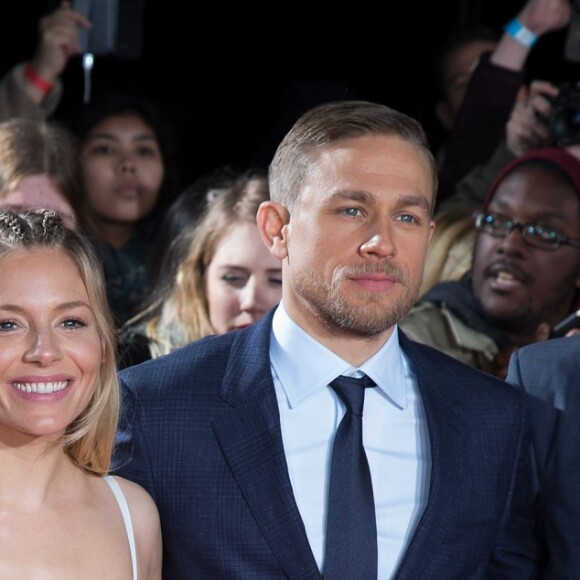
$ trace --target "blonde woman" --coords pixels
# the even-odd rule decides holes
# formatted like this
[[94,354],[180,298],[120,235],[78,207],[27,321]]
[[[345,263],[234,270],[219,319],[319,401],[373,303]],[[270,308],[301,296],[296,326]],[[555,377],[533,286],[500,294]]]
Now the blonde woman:
[[260,236],[256,221],[256,213],[261,203],[270,199],[267,178],[260,171],[250,170],[238,173],[227,171],[226,175],[219,173],[207,182],[205,209],[200,217],[183,228],[165,254],[162,273],[154,288],[149,304],[121,330],[121,343],[120,366],[128,366],[165,354],[192,341],[211,334],[221,334],[247,326],[258,319],[279,302],[281,295],[281,265],[270,253]]
[[150,496],[139,486],[122,478],[108,476],[120,404],[115,362],[116,346],[101,267],[87,241],[65,226],[54,210],[40,210],[33,212],[0,211],[0,378],[0,503],[0,578],[26,578],[156,580],[161,578],[161,539],[158,512]]

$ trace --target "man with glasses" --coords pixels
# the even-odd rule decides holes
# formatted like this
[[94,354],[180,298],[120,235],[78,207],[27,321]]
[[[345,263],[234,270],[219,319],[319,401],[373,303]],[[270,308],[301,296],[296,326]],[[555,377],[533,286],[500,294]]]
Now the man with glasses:
[[509,357],[514,350],[524,345],[548,338],[552,327],[578,306],[580,282],[580,161],[563,149],[545,148],[523,155],[504,168],[489,189],[481,209],[473,214],[476,234],[472,271],[460,281],[440,282],[424,295],[399,325],[409,337],[431,345],[474,367],[505,378]]

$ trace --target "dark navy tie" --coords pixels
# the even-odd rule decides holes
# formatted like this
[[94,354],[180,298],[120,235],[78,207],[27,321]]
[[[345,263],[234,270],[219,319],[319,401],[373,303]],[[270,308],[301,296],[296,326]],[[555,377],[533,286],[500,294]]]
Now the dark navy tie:
[[369,467],[363,445],[362,430],[362,417],[365,388],[375,386],[374,382],[366,376],[360,379],[340,376],[329,384],[346,405],[346,412],[338,428],[333,447],[330,478],[324,574],[324,580],[377,580],[377,532],[373,491]]

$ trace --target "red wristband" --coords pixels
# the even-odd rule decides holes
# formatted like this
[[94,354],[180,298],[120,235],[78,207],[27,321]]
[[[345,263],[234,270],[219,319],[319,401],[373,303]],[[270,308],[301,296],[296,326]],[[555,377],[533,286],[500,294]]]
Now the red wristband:
[[31,64],[27,64],[24,71],[25,78],[33,85],[38,89],[44,93],[47,93],[53,89],[54,84],[41,77],[35,69]]

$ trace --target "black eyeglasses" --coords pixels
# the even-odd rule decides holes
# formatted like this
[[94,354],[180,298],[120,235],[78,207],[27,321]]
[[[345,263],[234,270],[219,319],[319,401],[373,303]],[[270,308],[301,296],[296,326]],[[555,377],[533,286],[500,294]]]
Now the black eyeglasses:
[[519,229],[523,239],[528,245],[548,250],[554,250],[558,248],[562,245],[569,245],[580,249],[580,241],[568,237],[561,233],[553,227],[540,224],[523,224],[513,219],[508,216],[497,213],[478,210],[473,215],[474,225],[477,230],[487,233],[497,238],[506,238],[515,228]]

